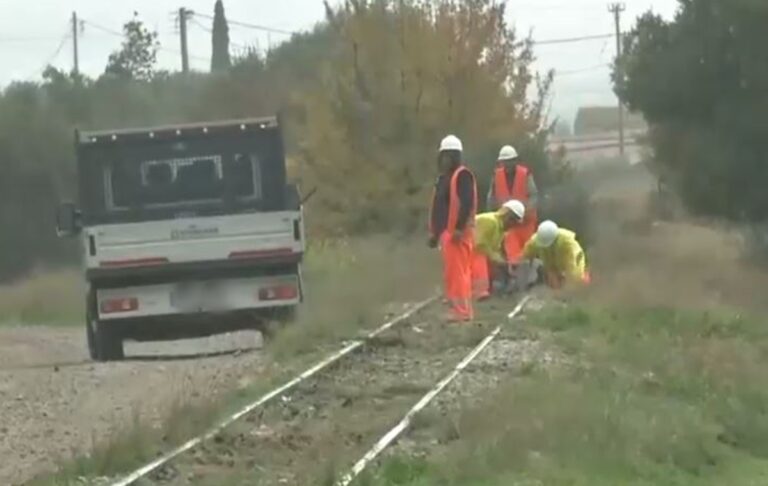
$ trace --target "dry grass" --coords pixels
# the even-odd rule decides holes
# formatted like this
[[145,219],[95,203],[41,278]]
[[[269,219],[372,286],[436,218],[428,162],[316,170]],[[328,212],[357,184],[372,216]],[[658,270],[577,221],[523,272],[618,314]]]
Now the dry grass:
[[404,309],[403,304],[424,300],[437,287],[439,263],[437,254],[428,250],[423,242],[411,240],[397,240],[388,236],[356,240],[335,242],[312,248],[309,252],[306,271],[307,300],[300,310],[298,320],[285,328],[270,345],[270,349],[276,357],[281,359],[306,352],[328,343],[338,343],[341,339],[355,338],[362,329],[371,329],[381,322],[391,313],[401,313]]
[[768,311],[768,301],[762,298],[763,290],[768,284],[768,275],[764,270],[745,261],[743,238],[739,232],[723,225],[681,221],[673,223],[654,221],[645,213],[647,199],[642,194],[598,200],[595,212],[600,219],[598,239],[589,256],[595,284],[579,297],[586,297],[590,302],[618,306],[668,306],[691,309],[735,309],[758,314]]
[[0,323],[23,324],[72,324],[81,325],[84,321],[84,306],[85,286],[81,272],[74,270],[58,270],[56,271],[37,271],[27,278],[0,287]]

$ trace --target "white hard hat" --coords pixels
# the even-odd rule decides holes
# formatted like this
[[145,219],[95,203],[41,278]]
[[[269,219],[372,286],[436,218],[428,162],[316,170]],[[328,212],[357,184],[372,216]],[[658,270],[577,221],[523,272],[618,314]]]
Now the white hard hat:
[[439,152],[448,151],[463,151],[463,145],[461,140],[457,137],[453,135],[449,135],[441,141]]
[[518,154],[515,148],[510,145],[506,145],[500,150],[499,157],[499,161],[512,160],[518,158]]
[[546,221],[540,224],[536,236],[536,240],[539,245],[545,248],[552,246],[557,238],[559,231],[557,224],[551,221]]
[[515,214],[520,220],[524,219],[525,215],[525,205],[521,201],[517,200],[510,200],[503,205],[502,208]]

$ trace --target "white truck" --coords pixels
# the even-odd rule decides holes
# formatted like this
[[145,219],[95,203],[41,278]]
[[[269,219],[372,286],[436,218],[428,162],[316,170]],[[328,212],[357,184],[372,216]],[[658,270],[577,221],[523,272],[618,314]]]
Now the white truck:
[[89,288],[86,298],[86,326],[89,351],[93,360],[104,361],[123,359],[123,340],[150,341],[200,337],[246,329],[264,330],[269,323],[290,318],[303,298],[301,265],[305,248],[302,202],[297,188],[286,183],[286,167],[281,128],[277,117],[124,130],[76,132],[76,143],[79,195],[77,203],[62,203],[57,212],[58,234],[81,237],[85,275]]

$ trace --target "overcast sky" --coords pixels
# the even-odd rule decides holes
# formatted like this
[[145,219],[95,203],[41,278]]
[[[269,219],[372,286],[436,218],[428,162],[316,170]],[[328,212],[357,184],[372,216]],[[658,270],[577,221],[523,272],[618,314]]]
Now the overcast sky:
[[[108,31],[119,32],[123,23],[132,17],[134,10],[151,28],[158,30],[163,48],[158,59],[164,68],[177,69],[180,65],[178,35],[173,12],[182,6],[207,15],[212,14],[214,0],[0,0],[0,86],[19,79],[38,79],[43,68],[48,63],[67,69],[72,67],[72,48],[69,19],[74,9],[85,22],[80,41],[80,70],[92,75],[102,72],[109,53],[119,47],[121,39]],[[608,64],[615,54],[615,43],[611,38],[574,43],[537,46],[539,69],[554,69],[561,73],[557,78],[552,108],[555,114],[571,119],[578,106],[613,103],[615,99],[610,89]],[[509,21],[523,33],[531,32],[537,41],[613,33],[613,20],[607,9],[607,2],[600,0],[508,0]],[[324,16],[322,0],[224,0],[228,18],[283,30],[302,30],[310,28]],[[191,67],[204,70],[209,68],[210,45],[209,19],[198,17],[189,25]],[[638,14],[650,9],[667,17],[674,15],[677,0],[625,0],[624,28],[629,27]],[[255,45],[262,49],[285,40],[285,36],[231,25],[231,40],[235,49],[240,45]]]

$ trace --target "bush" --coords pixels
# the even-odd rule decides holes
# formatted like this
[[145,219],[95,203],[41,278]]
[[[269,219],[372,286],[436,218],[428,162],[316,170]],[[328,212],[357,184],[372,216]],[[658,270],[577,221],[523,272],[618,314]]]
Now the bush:
[[768,193],[764,188],[768,180],[768,145],[764,142],[768,136],[768,126],[763,121],[768,99],[764,87],[768,81],[768,64],[762,47],[768,39],[768,31],[762,27],[768,20],[768,10],[762,2],[723,0],[682,0],[677,15],[670,22],[650,12],[640,17],[635,27],[624,39],[624,53],[617,65],[614,75],[616,90],[632,111],[642,112],[652,127],[650,140],[654,149],[656,161],[668,173],[670,186],[677,190],[688,209],[697,214],[721,217],[739,221],[763,221],[768,219]]
[[589,247],[593,240],[593,232],[590,221],[592,209],[591,197],[584,183],[575,180],[560,183],[550,188],[545,192],[540,205],[540,221],[549,219],[556,222],[560,226],[576,232],[579,242],[585,247]]

